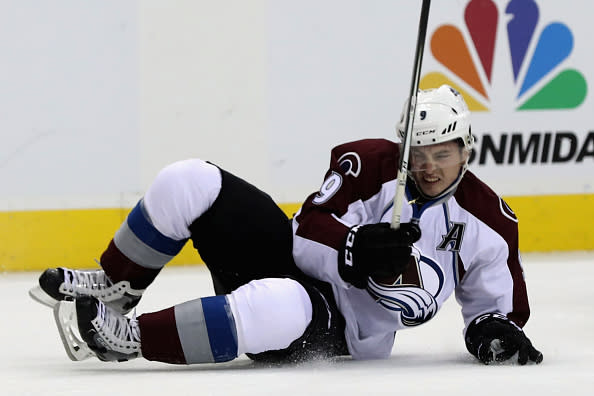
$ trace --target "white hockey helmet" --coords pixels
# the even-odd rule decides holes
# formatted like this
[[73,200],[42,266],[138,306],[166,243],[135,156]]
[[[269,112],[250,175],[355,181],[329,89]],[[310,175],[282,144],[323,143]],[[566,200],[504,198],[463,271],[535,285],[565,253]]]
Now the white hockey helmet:
[[[468,167],[468,162],[474,143],[474,138],[471,132],[470,119],[470,112],[461,94],[449,85],[443,85],[436,89],[422,90],[418,92],[411,138],[411,154],[416,147],[428,146],[453,141],[458,141],[462,149],[466,152],[462,163],[455,163],[461,167],[455,180],[437,195],[429,197],[436,202],[441,202],[454,193]],[[405,103],[400,122],[397,127],[400,138],[404,141],[408,103]],[[415,169],[409,168],[409,177]],[[421,195],[425,194],[420,188]],[[416,182],[413,176],[412,180]]]
[[[411,146],[425,146],[461,139],[465,148],[470,152],[474,143],[474,138],[471,133],[470,118],[470,112],[461,94],[449,85],[443,85],[436,89],[418,90],[417,101],[411,139]],[[400,138],[404,141],[406,115],[408,102],[406,102],[397,128]]]

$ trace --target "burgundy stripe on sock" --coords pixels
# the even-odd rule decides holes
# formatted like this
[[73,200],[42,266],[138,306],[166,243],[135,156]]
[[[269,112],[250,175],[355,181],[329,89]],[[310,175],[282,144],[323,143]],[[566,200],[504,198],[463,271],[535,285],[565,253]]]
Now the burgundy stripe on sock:
[[124,255],[116,246],[112,238],[107,248],[103,253],[100,260],[100,263],[103,269],[112,282],[116,283],[120,281],[129,281],[132,289],[146,289],[153,281],[160,271],[160,269],[151,269],[143,267],[135,263]]
[[164,310],[156,312],[144,314],[138,317],[141,336],[141,348],[143,357],[149,360],[178,364],[186,364],[185,358],[177,330],[174,311],[174,306]]

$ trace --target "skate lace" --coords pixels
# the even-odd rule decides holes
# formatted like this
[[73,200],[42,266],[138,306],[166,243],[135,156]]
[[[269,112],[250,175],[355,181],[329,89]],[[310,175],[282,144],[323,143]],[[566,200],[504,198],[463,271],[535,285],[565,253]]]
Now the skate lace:
[[106,275],[104,271],[100,270],[84,271],[68,269],[69,268],[62,268],[64,272],[64,283],[67,289],[101,290],[109,287],[113,284]]
[[99,325],[106,333],[110,333],[117,339],[122,342],[133,342],[140,343],[140,331],[137,319],[136,318],[136,311],[135,309],[131,318],[119,314],[107,307],[100,300],[98,303],[98,315],[97,320]]

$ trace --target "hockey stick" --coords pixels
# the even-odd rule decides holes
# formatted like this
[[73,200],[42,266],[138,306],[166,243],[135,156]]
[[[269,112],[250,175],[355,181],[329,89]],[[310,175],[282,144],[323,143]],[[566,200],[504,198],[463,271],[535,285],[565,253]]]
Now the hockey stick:
[[[410,150],[411,140],[418,89],[420,78],[422,61],[427,29],[430,4],[431,0],[423,0],[422,5],[418,32],[410,94],[406,113],[404,142],[402,142],[400,166],[397,177],[397,182],[393,205],[393,212],[391,228],[396,229],[400,228],[402,210],[405,196],[405,192],[408,168],[408,159]],[[418,222],[418,219],[411,220]]]

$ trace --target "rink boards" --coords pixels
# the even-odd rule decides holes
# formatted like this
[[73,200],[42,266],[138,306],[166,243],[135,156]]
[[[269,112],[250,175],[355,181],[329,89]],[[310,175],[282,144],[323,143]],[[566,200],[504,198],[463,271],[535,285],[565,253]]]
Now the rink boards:
[[[92,209],[0,212],[0,271],[36,270],[57,266],[88,268],[95,266],[94,259],[98,260],[115,232],[126,217],[130,209]],[[591,229],[594,212],[594,194],[580,195],[507,197],[506,200],[516,213],[520,221],[520,248],[522,252],[541,252],[583,250],[594,250],[594,234]],[[191,244],[189,242],[171,264],[185,265],[203,263]],[[290,216],[299,208],[299,204],[280,204],[281,208]]]
[[[366,2],[355,0],[300,1],[281,0],[232,3],[205,1],[162,2],[157,8],[152,2],[0,2],[4,33],[0,39],[5,65],[0,128],[0,270],[27,270],[59,265],[92,267],[116,230],[160,170],[174,161],[197,157],[214,162],[270,194],[291,215],[306,196],[320,187],[332,147],[347,141],[364,138],[396,139],[394,128],[409,91],[419,11],[409,0]],[[589,229],[594,215],[594,125],[593,121],[594,41],[591,37],[590,1],[436,0],[432,1],[421,78],[422,89],[449,83],[464,96],[472,112],[472,131],[477,139],[469,169],[510,202],[520,220],[520,249],[525,252],[542,251],[594,250],[594,233]],[[173,262],[183,264],[200,262],[190,243]]]

